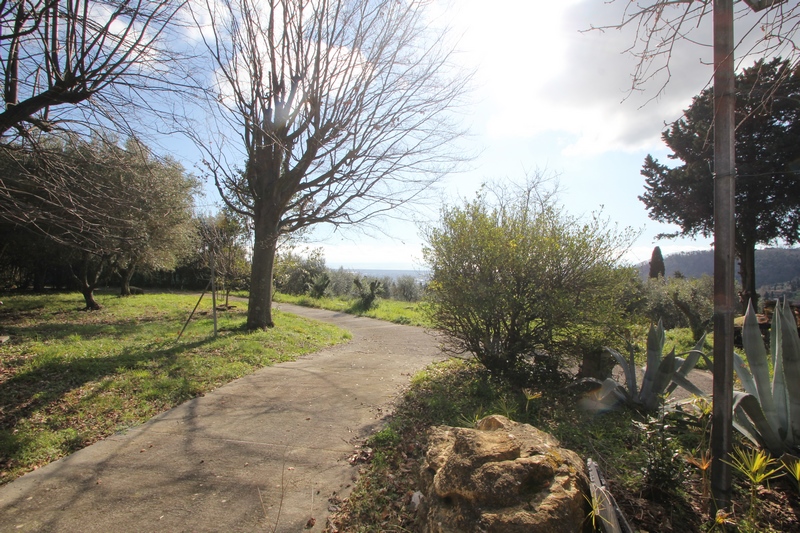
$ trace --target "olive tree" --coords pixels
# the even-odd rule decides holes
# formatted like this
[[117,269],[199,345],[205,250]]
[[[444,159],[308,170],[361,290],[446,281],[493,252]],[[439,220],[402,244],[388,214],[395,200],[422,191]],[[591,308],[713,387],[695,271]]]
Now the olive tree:
[[621,298],[635,276],[630,269],[620,267],[620,259],[634,237],[630,230],[619,231],[605,219],[595,215],[585,221],[560,211],[551,193],[542,194],[543,180],[536,178],[509,194],[509,190],[483,191],[474,200],[442,208],[440,220],[424,229],[426,245],[422,253],[431,273],[427,294],[433,326],[446,333],[448,350],[472,354],[491,371],[503,375],[518,376],[529,358],[553,370],[565,358],[583,355],[621,326],[625,313]]
[[94,138],[88,142],[79,136],[52,136],[41,148],[47,151],[44,155],[38,149],[11,159],[0,157],[0,170],[7,183],[15,183],[16,196],[23,196],[38,187],[26,179],[32,175],[44,183],[54,184],[50,191],[64,187],[73,191],[86,190],[92,200],[92,210],[73,211],[68,204],[61,209],[31,193],[28,197],[31,209],[48,212],[48,218],[40,218],[38,223],[17,224],[23,231],[41,234],[54,243],[60,244],[86,302],[87,309],[99,309],[100,305],[94,300],[93,292],[106,275],[115,268],[120,274],[125,287],[136,268],[172,268],[178,260],[189,251],[194,236],[191,219],[197,183],[175,160],[157,158],[140,142],[130,138],[123,147],[111,139]]
[[401,209],[431,187],[461,157],[451,142],[461,134],[452,119],[468,77],[456,71],[444,34],[434,30],[426,11],[430,0],[401,1],[391,0],[207,0],[202,10],[194,8],[207,51],[216,69],[216,84],[209,92],[219,128],[209,141],[190,131],[207,154],[208,169],[228,206],[253,220],[254,242],[247,324],[249,330],[273,326],[271,306],[276,249],[282,237],[320,223],[338,226],[361,224],[381,215],[399,216]]

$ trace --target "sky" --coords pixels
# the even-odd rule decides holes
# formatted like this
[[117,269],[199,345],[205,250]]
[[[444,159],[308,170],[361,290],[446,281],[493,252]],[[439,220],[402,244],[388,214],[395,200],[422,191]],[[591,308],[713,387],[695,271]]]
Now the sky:
[[[648,153],[665,163],[669,152],[661,140],[661,132],[691,104],[692,97],[708,86],[712,78],[710,16],[692,32],[693,42],[678,43],[670,62],[671,78],[658,77],[638,91],[629,91],[637,59],[626,51],[636,39],[632,29],[593,31],[589,28],[620,22],[627,1],[559,0],[552,2],[521,0],[441,0],[431,17],[450,26],[460,64],[475,74],[467,110],[469,136],[466,141],[471,151],[481,153],[464,171],[445,178],[437,193],[444,203],[455,203],[464,198],[472,198],[482,183],[500,180],[522,181],[527,173],[539,172],[558,178],[561,191],[559,201],[570,215],[586,216],[599,211],[622,228],[629,227],[642,232],[625,257],[631,265],[649,260],[655,244],[667,255],[683,251],[710,249],[710,239],[680,239],[656,240],[657,234],[674,232],[678,228],[652,221],[639,197],[644,191],[644,179],[639,172]],[[424,269],[419,223],[436,219],[436,209],[419,209],[416,222],[391,220],[371,232],[315,230],[308,247],[322,247],[328,267],[404,269]]]
[[[490,10],[482,0],[458,0],[450,24],[452,37],[457,39],[458,60],[475,73],[470,100],[469,142],[480,154],[468,171],[451,176],[441,185],[443,198],[450,203],[473,196],[483,182],[499,180],[523,181],[526,173],[540,172],[557,177],[561,190],[559,201],[572,216],[587,216],[599,210],[613,222],[642,232],[626,257],[632,264],[649,260],[654,245],[660,245],[664,254],[710,248],[708,239],[655,240],[656,234],[673,232],[676,228],[652,221],[638,197],[643,193],[644,178],[638,173],[648,152],[664,162],[668,153],[660,138],[666,122],[674,121],[711,79],[710,48],[688,46],[681,57],[674,55],[673,78],[659,97],[660,83],[650,84],[644,91],[629,95],[636,59],[624,51],[634,39],[630,31],[584,31],[595,25],[619,21],[624,3],[566,0],[551,2],[520,0],[492,0]],[[389,236],[315,232],[319,241],[308,245],[322,247],[329,267],[423,269],[418,224],[393,221],[384,228]],[[435,212],[420,215],[436,217]]]

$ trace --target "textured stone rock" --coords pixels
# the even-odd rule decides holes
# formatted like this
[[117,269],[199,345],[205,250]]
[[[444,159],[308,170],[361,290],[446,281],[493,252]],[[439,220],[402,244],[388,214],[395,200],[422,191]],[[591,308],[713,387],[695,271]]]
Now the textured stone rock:
[[583,461],[574,452],[562,448],[554,437],[529,425],[516,423],[498,415],[483,418],[474,429],[440,426],[431,429],[430,444],[422,470],[423,492],[425,496],[418,512],[422,531],[432,533],[500,532],[505,533],[575,533],[581,531],[588,511],[584,495],[588,485]]

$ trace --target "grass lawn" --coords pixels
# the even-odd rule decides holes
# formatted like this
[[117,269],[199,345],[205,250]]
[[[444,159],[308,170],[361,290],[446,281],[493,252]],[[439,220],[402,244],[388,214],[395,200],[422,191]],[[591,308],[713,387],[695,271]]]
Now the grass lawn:
[[4,296],[0,314],[0,335],[10,336],[10,340],[0,345],[0,485],[107,436],[139,424],[161,412],[265,366],[288,360],[349,339],[349,333],[335,327],[275,311],[276,327],[264,332],[244,332],[246,304],[218,313],[218,336],[214,339],[210,298],[204,299],[179,341],[177,337],[199,297],[192,295],[154,294],[124,298],[100,293],[97,299],[104,309],[93,312],[82,311],[83,299],[79,293]]
[[408,302],[386,299],[378,299],[376,305],[366,311],[360,309],[357,300],[347,300],[340,298],[333,298],[325,297],[316,299],[306,295],[298,296],[277,293],[273,296],[274,301],[349,313],[355,315],[369,317],[400,324],[424,327],[430,327],[430,323],[424,312],[422,303],[416,302]]

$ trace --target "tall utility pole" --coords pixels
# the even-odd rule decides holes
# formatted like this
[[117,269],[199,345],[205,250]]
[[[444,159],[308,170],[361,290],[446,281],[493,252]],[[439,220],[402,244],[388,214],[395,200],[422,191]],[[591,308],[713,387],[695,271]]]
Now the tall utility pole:
[[[714,307],[713,420],[711,438],[712,463],[711,468],[711,488],[717,511],[730,507],[731,492],[731,471],[728,463],[732,447],[733,338],[733,322],[736,305],[734,293],[735,231],[735,117],[734,24],[733,0],[713,0],[714,61],[714,240]],[[743,0],[752,10],[759,11],[776,6],[787,0]]]
[[713,420],[711,436],[712,465],[711,470],[711,487],[716,509],[728,509],[731,497],[731,471],[728,462],[732,447],[733,322],[735,309],[734,295],[735,153],[735,124],[734,23],[733,0],[714,0],[713,9],[714,49],[714,270],[714,334],[713,357]]

